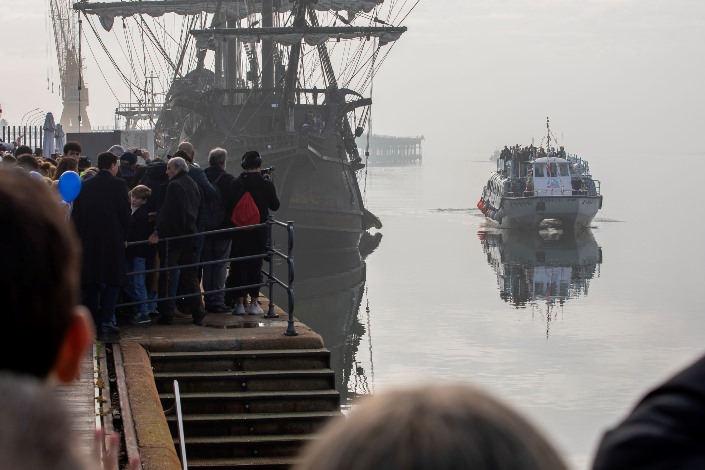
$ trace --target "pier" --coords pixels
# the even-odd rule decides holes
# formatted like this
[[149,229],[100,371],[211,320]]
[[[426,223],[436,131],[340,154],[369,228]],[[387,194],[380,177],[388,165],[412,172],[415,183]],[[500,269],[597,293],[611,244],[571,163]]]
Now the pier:
[[422,142],[425,140],[423,135],[414,137],[401,137],[371,134],[369,137],[369,150],[367,150],[368,146],[367,137],[359,137],[356,141],[360,149],[360,154],[365,155],[366,150],[370,155],[364,158],[363,162],[372,166],[421,164],[422,160]]

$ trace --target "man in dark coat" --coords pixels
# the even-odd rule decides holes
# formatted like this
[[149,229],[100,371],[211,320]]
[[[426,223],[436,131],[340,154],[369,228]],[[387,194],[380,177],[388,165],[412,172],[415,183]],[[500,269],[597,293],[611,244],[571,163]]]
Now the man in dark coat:
[[[257,206],[260,216],[260,223],[266,222],[269,215],[269,210],[279,210],[280,204],[271,176],[264,177],[261,172],[262,158],[257,151],[248,151],[242,156],[241,165],[244,171],[230,184],[227,194],[226,215],[231,213],[236,204],[245,192],[249,192]],[[232,314],[239,315],[250,314],[254,315],[264,313],[258,303],[259,291],[259,285],[263,282],[261,270],[263,262],[262,258],[257,257],[252,259],[233,261],[226,282],[226,287],[236,287],[248,285],[256,285],[255,287],[234,291],[237,300]],[[243,257],[263,254],[266,250],[268,238],[267,227],[263,226],[250,230],[238,230],[233,233],[231,253],[231,257]],[[250,294],[250,304],[245,308],[244,303],[245,297]]]
[[[224,313],[232,310],[225,303],[225,295],[222,289],[224,289],[227,272],[228,262],[224,261],[221,263],[202,266],[203,274],[202,279],[204,291],[220,290],[220,292],[204,295],[205,306],[207,311],[215,313]],[[224,208],[226,204],[224,198],[230,183],[235,179],[233,175],[226,172],[227,152],[224,148],[214,148],[209,153],[209,165],[204,171],[209,182],[219,188],[220,195]],[[233,232],[222,234],[209,234],[205,240],[201,258],[203,262],[228,259],[230,255]],[[230,213],[226,214],[215,229],[231,228]]]
[[[215,188],[207,178],[203,169],[199,167],[195,160],[196,152],[194,146],[189,142],[185,141],[180,143],[174,156],[181,156],[186,160],[189,166],[189,175],[197,184],[200,189],[202,197],[199,212],[199,216],[197,221],[198,231],[202,232],[206,231],[211,222],[206,219],[207,213],[204,206],[218,196]],[[203,245],[206,237],[202,235],[197,238],[197,261],[200,261]]]
[[105,152],[98,156],[97,164],[99,171],[94,177],[83,181],[81,191],[73,203],[72,218],[81,241],[83,251],[82,262],[82,302],[90,309],[96,326],[98,339],[104,342],[107,338],[107,325],[115,313],[115,306],[121,289],[125,282],[126,266],[125,250],[131,211],[127,185],[123,179],[116,177],[118,166],[118,159],[113,153]]
[[605,433],[598,447],[593,466],[593,470],[628,469],[705,469],[705,355],[645,395],[627,417],[613,429]]
[[[158,211],[154,233],[149,238],[150,243],[158,243],[160,238],[169,238],[197,233],[197,220],[201,197],[198,186],[188,175],[189,167],[182,157],[174,157],[168,161],[166,168],[169,181],[165,189],[163,201]],[[159,244],[159,252],[162,268],[172,268],[196,263],[196,237],[188,237]],[[185,287],[184,295],[200,293],[196,267],[180,267],[180,277]],[[173,268],[159,273],[159,298],[170,297],[176,281]],[[172,325],[175,311],[174,299],[159,300],[158,307],[160,315],[159,323]],[[200,295],[186,297],[190,306],[194,324],[202,326],[205,315]]]

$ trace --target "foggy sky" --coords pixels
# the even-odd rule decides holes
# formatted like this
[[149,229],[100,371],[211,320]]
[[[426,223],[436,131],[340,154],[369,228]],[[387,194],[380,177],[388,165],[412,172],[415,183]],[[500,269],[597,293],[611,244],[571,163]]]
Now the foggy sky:
[[[374,82],[371,133],[404,136],[424,135],[424,158],[441,161],[448,155],[485,159],[498,147],[539,141],[544,134],[546,117],[550,117],[552,130],[568,150],[586,157],[593,154],[617,156],[623,152],[665,157],[670,152],[703,153],[701,142],[705,121],[705,3],[697,0],[548,0],[516,1],[421,0],[404,23],[409,29],[392,48]],[[61,114],[56,57],[46,43],[53,38],[51,20],[47,16],[47,0],[24,0],[20,9],[16,0],[0,0],[4,18],[5,46],[0,54],[4,70],[0,95],[4,118],[16,126],[30,110],[52,111],[57,122]],[[89,116],[94,127],[112,125],[118,102],[113,94],[128,102],[129,94],[100,50],[93,48],[114,90],[109,89],[90,52],[84,44],[85,82],[90,91]],[[47,89],[47,77],[54,82],[54,93]]]

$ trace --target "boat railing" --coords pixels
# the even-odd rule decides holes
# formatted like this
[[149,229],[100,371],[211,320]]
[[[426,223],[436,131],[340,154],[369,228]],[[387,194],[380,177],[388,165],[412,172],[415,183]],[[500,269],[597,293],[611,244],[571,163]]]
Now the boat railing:
[[[265,252],[261,254],[238,257],[233,257],[210,261],[203,261],[191,264],[162,267],[126,273],[127,277],[142,274],[159,273],[186,268],[199,267],[241,261],[250,259],[263,258],[266,262],[262,269],[263,283],[246,285],[206,291],[199,290],[199,292],[187,294],[178,294],[174,296],[164,296],[146,300],[125,302],[117,304],[116,308],[132,307],[146,303],[151,303],[166,300],[173,300],[218,293],[249,289],[255,287],[267,287],[269,306],[264,318],[279,318],[275,311],[275,285],[281,287],[286,291],[288,303],[288,324],[285,336],[297,336],[294,324],[294,263],[292,254],[294,241],[294,227],[293,222],[283,222],[275,220],[273,216],[269,216],[266,222],[261,224],[200,232],[186,235],[159,239],[159,243],[167,246],[171,241],[230,233],[241,230],[249,230],[259,227],[266,227],[268,237]],[[274,240],[274,228],[286,229],[286,251],[280,251],[277,247]],[[287,278],[285,282],[276,277],[274,270],[275,258],[282,260],[286,263],[287,273]],[[127,247],[148,244],[148,240],[128,242]]]
[[600,181],[591,178],[581,177],[581,189],[571,188],[541,189],[526,189],[531,186],[531,178],[524,177],[512,177],[507,180],[509,184],[509,189],[503,192],[507,197],[523,197],[546,196],[601,196],[601,188]]

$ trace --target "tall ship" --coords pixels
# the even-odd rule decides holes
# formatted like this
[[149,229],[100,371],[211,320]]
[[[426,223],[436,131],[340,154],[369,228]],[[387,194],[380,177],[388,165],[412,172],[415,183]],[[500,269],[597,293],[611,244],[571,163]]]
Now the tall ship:
[[[135,31],[123,47],[138,39],[153,48],[149,55],[134,49],[136,71],[142,71],[153,56],[163,56],[163,72],[150,74],[152,88],[155,81],[165,89],[159,101],[163,103],[154,126],[157,149],[164,154],[172,153],[180,141],[187,140],[195,145],[197,163],[206,166],[209,149],[223,146],[232,159],[227,171],[239,174],[239,157],[249,150],[259,150],[265,165],[274,167],[274,179],[282,204],[275,218],[296,223],[297,245],[321,248],[357,247],[365,231],[382,228],[382,222],[366,208],[358,181],[359,172],[366,168],[355,141],[368,128],[370,115],[372,82],[393,43],[407,30],[399,24],[406,16],[397,3],[380,0],[172,0],[97,2],[84,0],[73,5],[87,20],[96,38],[100,38],[97,23],[110,32],[116,20]],[[180,30],[163,32],[177,20],[161,19],[167,15],[178,16]]]
[[528,228],[539,228],[546,222],[554,223],[565,229],[581,230],[590,226],[602,204],[600,181],[593,178],[588,161],[576,155],[567,153],[563,146],[558,146],[547,119],[546,123],[547,131],[545,139],[536,147],[532,144],[524,147],[516,146],[503,149],[496,160],[497,169],[492,172],[477,204],[478,209],[483,213],[491,225],[509,229]]

